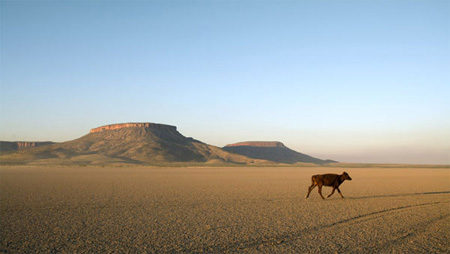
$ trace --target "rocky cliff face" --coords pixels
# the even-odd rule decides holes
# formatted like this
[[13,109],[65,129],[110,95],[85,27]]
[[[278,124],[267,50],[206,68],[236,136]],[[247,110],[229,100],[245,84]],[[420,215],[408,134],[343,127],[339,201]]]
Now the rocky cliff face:
[[19,151],[30,148],[36,147],[53,144],[55,142],[38,142],[30,141],[32,142],[26,141],[12,141],[14,142],[6,141],[0,141],[0,152]]
[[52,142],[34,142],[18,141],[20,142],[16,142],[19,150],[28,148],[40,146],[54,143]]
[[90,130],[90,133],[95,133],[110,130],[114,130],[126,128],[148,128],[153,127],[151,128],[167,129],[176,130],[176,127],[174,126],[169,125],[152,123],[145,122],[143,123],[128,123],[114,124],[97,127]]

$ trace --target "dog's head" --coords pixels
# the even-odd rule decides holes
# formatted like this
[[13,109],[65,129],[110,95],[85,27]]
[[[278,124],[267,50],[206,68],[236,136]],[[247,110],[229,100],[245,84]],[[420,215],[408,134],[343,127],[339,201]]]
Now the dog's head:
[[347,172],[344,171],[342,175],[344,180],[352,180],[352,179]]

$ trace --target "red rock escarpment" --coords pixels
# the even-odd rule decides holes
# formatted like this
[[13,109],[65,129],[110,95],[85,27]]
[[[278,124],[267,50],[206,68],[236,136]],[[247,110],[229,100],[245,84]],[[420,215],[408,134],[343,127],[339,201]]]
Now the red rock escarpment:
[[224,147],[234,147],[243,146],[262,147],[284,147],[283,143],[276,141],[249,141],[245,142],[241,142],[227,145]]
[[128,123],[114,124],[97,127],[90,130],[90,133],[95,133],[110,130],[115,130],[125,128],[151,128],[149,127],[158,128],[168,128],[176,131],[176,127],[174,126],[169,125],[152,123],[145,122],[143,123]]

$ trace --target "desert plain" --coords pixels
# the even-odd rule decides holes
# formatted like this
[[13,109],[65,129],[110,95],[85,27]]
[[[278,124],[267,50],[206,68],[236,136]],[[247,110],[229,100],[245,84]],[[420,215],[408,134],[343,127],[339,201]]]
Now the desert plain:
[[[331,253],[449,253],[450,217],[450,168],[379,168],[277,167],[90,167],[1,166],[0,171],[0,252],[7,253],[45,252],[50,253],[148,252],[153,253],[181,252],[196,253],[200,252]],[[322,200],[314,188],[309,199],[305,200],[305,195],[313,174],[326,173],[341,173],[344,169],[354,180],[344,182],[340,188],[346,199],[342,199],[337,192],[327,200]],[[331,192],[331,188],[323,187],[324,196]]]

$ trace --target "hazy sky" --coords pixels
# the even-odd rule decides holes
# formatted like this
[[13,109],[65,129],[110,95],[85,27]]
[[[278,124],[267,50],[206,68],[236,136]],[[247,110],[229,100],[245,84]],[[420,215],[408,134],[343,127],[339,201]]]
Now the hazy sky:
[[118,122],[145,121],[176,125],[181,133],[217,146],[244,140],[278,140],[299,151],[324,158],[353,162],[450,163],[450,1],[362,1],[63,1],[2,1],[0,5],[1,16],[0,59],[0,140],[42,140],[65,141],[85,135],[92,127]]

